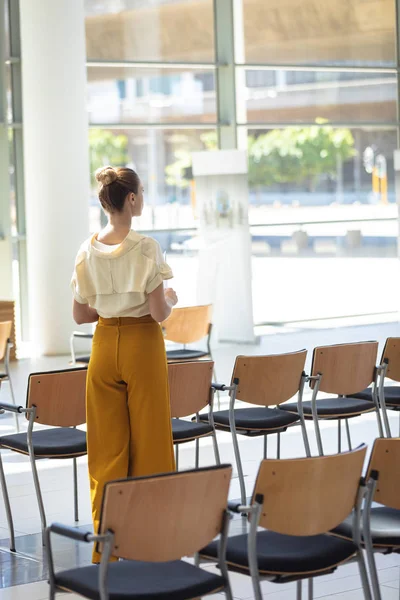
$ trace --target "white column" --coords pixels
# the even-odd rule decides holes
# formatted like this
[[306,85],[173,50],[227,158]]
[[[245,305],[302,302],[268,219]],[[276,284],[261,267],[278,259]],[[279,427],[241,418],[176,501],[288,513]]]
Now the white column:
[[89,198],[88,124],[86,106],[86,62],[83,0],[20,0],[24,141],[27,241],[31,339],[35,353],[51,354],[68,353],[69,335],[74,327],[71,312],[71,292],[69,286],[76,253],[81,243],[89,234],[88,202]]

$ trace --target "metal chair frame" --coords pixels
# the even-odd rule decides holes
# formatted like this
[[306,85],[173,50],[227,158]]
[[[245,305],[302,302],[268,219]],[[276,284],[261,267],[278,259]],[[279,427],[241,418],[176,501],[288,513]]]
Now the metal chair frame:
[[[36,407],[34,406],[27,408],[6,403],[0,403],[0,413],[7,412],[18,414],[24,414],[28,416],[27,441],[28,451],[39,512],[41,521],[42,539],[45,544],[46,517],[44,505],[37,468],[36,460],[46,458],[69,459],[71,456],[58,455],[47,457],[36,456],[34,450],[33,437],[33,432],[36,416]],[[15,533],[10,501],[6,481],[1,454],[1,436],[0,438],[0,485],[2,492],[5,507],[10,539],[10,550],[15,552]],[[72,457],[73,463],[73,481],[74,503],[74,517],[75,523],[79,521],[78,481],[77,466],[77,457],[84,454],[80,454]]]
[[[216,389],[229,392],[230,399],[229,408],[229,429],[232,435],[232,439],[240,487],[242,505],[247,505],[247,496],[242,463],[240,455],[238,436],[235,420],[235,404],[237,392],[239,384],[239,378],[234,378],[232,386],[227,386],[219,384],[213,384]],[[297,394],[297,402],[299,421],[281,428],[283,430],[300,425],[302,431],[303,441],[307,457],[311,457],[311,452],[306,429],[302,403],[303,393],[305,384],[310,378],[303,372]],[[277,458],[280,458],[280,437],[281,431],[273,432],[277,434]],[[264,459],[267,459],[267,438],[269,434],[264,434]]]
[[[214,399],[215,391],[213,387],[210,390],[210,398],[208,412],[208,419],[213,431],[200,437],[212,437],[215,460],[217,465],[221,464],[214,419],[213,415]],[[201,438],[197,437],[192,439],[180,441],[174,441],[175,451],[176,470],[179,471],[179,445],[195,441],[195,468],[199,469],[199,461],[200,449],[199,444]],[[195,422],[201,423],[198,411],[195,414]]]
[[[324,456],[322,438],[319,424],[319,420],[317,406],[317,399],[323,374],[320,373],[314,376],[309,376],[307,380],[315,382],[312,395],[311,403],[312,419],[314,424],[314,428],[316,436],[318,451],[320,456]],[[376,413],[379,432],[379,436],[383,438],[383,431],[382,422],[379,410],[378,391],[378,383],[379,375],[381,371],[381,367],[376,367],[376,372],[372,390],[373,403]],[[338,452],[342,452],[341,433],[341,420],[345,421],[348,446],[349,450],[352,450],[351,438],[349,424],[348,422],[349,418],[326,417],[321,420],[338,420]]]
[[[45,533],[45,546],[48,563],[50,592],[49,596],[50,600],[54,600],[57,593],[65,593],[65,590],[57,587],[55,573],[51,537],[52,533],[80,542],[91,543],[102,543],[102,548],[101,559],[98,572],[99,590],[99,596],[100,600],[109,600],[109,595],[107,589],[107,579],[110,560],[114,546],[114,531],[108,530],[103,534],[94,534],[91,532],[84,532],[75,528],[55,523],[46,528]],[[229,511],[225,510],[223,514],[218,556],[219,567],[225,580],[225,588],[224,590],[227,600],[233,600],[233,596],[230,585],[229,576],[226,560],[226,554],[230,521],[232,517]],[[198,553],[195,554],[195,566],[199,568],[199,562]]]
[[[10,369],[10,352],[14,345],[10,339],[8,339],[6,345],[4,357],[4,361],[5,376],[0,379],[0,389],[3,382],[6,381],[8,382],[10,388],[10,392],[13,405],[16,406],[16,402],[14,392],[11,376]],[[18,433],[20,430],[20,426],[18,417],[18,413],[14,413],[16,429]]]

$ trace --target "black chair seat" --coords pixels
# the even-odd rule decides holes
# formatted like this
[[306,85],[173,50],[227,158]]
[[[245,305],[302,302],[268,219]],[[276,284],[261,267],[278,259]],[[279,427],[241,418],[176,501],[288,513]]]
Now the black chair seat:
[[81,363],[88,364],[90,360],[90,354],[89,356],[85,355],[86,356],[76,356],[75,361],[77,363]]
[[[59,427],[61,428],[53,428],[34,431],[32,436],[35,456],[40,457],[45,457],[62,456],[66,457],[86,454],[87,450],[86,441],[86,433],[78,429]],[[0,437],[0,447],[8,448],[21,453],[28,454],[28,450],[27,437],[26,433],[20,433]]]
[[194,439],[202,436],[206,436],[212,433],[213,429],[209,424],[203,423],[198,423],[194,421],[188,421],[174,418],[172,421],[172,428],[173,438],[174,442]]
[[[372,541],[374,545],[386,547],[400,546],[400,510],[393,509],[388,507],[380,506],[376,506],[371,508],[371,519],[370,524]],[[350,516],[331,532],[334,534],[348,539],[352,539],[353,531],[353,515],[348,515]]]
[[[400,406],[400,386],[385,386],[384,389],[385,401],[388,406]],[[367,389],[359,393],[353,395],[352,397],[365,400],[372,402],[372,388],[367,388]]]
[[166,352],[167,360],[194,360],[208,356],[209,356],[209,352],[205,351],[190,349],[179,349],[175,350],[170,350]]
[[[110,600],[155,600],[164,598],[170,600],[186,600],[222,590],[225,585],[223,577],[213,574],[182,561],[178,561],[163,563],[153,563],[126,561],[110,563],[108,571],[107,584]],[[56,573],[56,585],[63,589],[73,592],[94,600],[98,600],[99,596],[99,567],[94,565]]]
[[[339,416],[354,416],[374,410],[374,408],[369,401],[355,398],[336,398],[338,397],[316,400],[318,416],[332,417]],[[297,403],[290,403],[281,405],[282,410],[297,414]],[[303,410],[305,416],[312,416],[311,401],[303,402]]]
[[[253,430],[258,431],[263,430],[279,430],[299,421],[298,415],[288,413],[276,408],[257,407],[255,408],[249,408],[237,409],[234,411],[235,415],[235,422],[237,430]],[[214,412],[214,420],[216,427],[220,426],[225,429],[229,429],[229,410],[220,411]],[[199,419],[208,422],[208,414],[202,414]]]
[[7,378],[8,377],[6,373],[0,373],[0,380],[3,379]]
[[[358,549],[352,542],[328,535],[301,537],[288,536],[269,531],[262,531],[257,534],[257,551],[259,572],[263,574],[276,574],[287,575],[299,573],[312,573],[318,571],[329,570],[354,555]],[[248,574],[247,534],[232,537],[228,538],[227,557],[228,564]],[[199,552],[202,557],[216,559],[218,546],[215,541]]]

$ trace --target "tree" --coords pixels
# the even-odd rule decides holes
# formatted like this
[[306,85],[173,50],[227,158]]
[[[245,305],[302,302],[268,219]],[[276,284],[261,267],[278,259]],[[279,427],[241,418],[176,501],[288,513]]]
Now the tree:
[[129,161],[128,150],[128,140],[126,135],[122,134],[115,134],[108,130],[100,129],[90,129],[89,134],[89,146],[90,166],[91,178],[93,185],[95,182],[94,173],[99,168],[109,164],[115,166],[125,166]]
[[[356,154],[354,147],[354,139],[350,130],[343,128],[335,128],[326,124],[323,119],[316,119],[316,125],[309,127],[289,127],[285,129],[275,129],[263,134],[248,137],[249,175],[249,185],[254,188],[265,187],[276,184],[297,183],[307,183],[310,190],[314,189],[320,176],[324,174],[336,178],[338,160],[344,163]],[[190,154],[186,151],[176,151],[177,161],[166,167],[167,184],[185,188],[189,183],[185,176],[185,171],[191,164]],[[217,137],[215,132],[209,132],[200,137],[206,149],[212,150],[217,148]]]
[[[190,182],[189,178],[186,176],[191,166],[191,156],[189,151],[185,150],[176,150],[174,154],[176,161],[170,165],[166,166],[165,170],[166,176],[166,181],[167,185],[174,186],[180,188],[185,188],[189,186]],[[217,136],[216,132],[208,132],[200,135],[200,139],[205,149],[210,150],[216,150],[218,146],[217,143]]]
[[345,162],[356,154],[354,147],[354,139],[350,130],[343,128],[336,128],[326,125],[321,127],[325,122],[319,119],[314,127],[291,127],[281,130],[273,130],[257,137],[249,136],[249,184],[255,187],[272,185],[276,183],[300,183],[307,182],[310,190],[314,189],[321,174],[326,174],[334,178],[336,177],[338,160]]

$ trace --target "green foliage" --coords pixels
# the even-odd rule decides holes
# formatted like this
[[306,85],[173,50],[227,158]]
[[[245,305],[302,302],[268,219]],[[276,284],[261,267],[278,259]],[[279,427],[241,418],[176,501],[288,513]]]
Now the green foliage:
[[[319,177],[324,173],[335,179],[338,160],[345,162],[353,157],[356,153],[354,146],[354,139],[350,130],[345,128],[335,128],[326,124],[324,120],[318,119],[315,126],[307,127],[289,127],[285,129],[275,129],[259,136],[248,136],[249,175],[249,187],[266,187],[276,184],[298,183],[297,184],[307,183],[310,190],[314,189]],[[185,170],[191,165],[190,154],[186,151],[177,151],[175,155],[177,159],[174,163],[166,167],[167,183],[172,186],[186,187],[189,183],[185,176]],[[213,150],[217,148],[217,136],[215,132],[209,132],[200,136],[205,149]]]
[[[165,170],[166,176],[166,184],[180,188],[186,188],[190,183],[186,176],[186,171],[191,165],[191,158],[190,153],[186,150],[178,150],[174,153],[176,161],[170,165],[166,166]],[[206,150],[216,150],[218,146],[217,143],[217,136],[216,132],[208,132],[201,135],[200,139]]]
[[128,140],[126,135],[122,134],[113,134],[110,130],[96,129],[89,129],[89,148],[90,164],[91,180],[93,184],[95,183],[94,172],[99,168],[106,165],[119,166],[124,166],[128,163],[129,159],[127,148],[128,148]]
[[338,129],[330,126],[319,127],[320,121],[315,126],[307,127],[291,127],[281,130],[273,130],[256,138],[249,135],[249,182],[251,186],[267,186],[279,183],[299,183],[308,182],[310,189],[314,188],[320,175],[326,174],[334,178],[336,174],[338,159],[344,162],[355,156],[354,139],[350,130],[342,128]]

